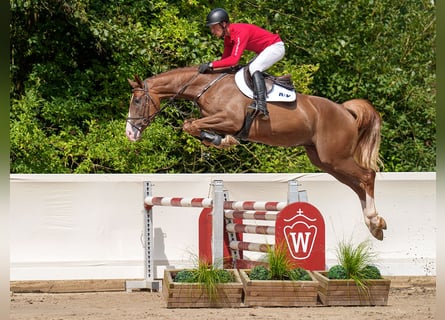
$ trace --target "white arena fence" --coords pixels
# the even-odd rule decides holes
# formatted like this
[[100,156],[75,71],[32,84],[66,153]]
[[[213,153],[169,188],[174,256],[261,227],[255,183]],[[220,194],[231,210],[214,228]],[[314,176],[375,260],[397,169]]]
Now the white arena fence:
[[[381,173],[377,175],[375,197],[377,210],[387,221],[388,227],[383,241],[374,240],[364,224],[359,199],[351,190],[325,173],[308,174],[191,174],[43,175],[11,174],[10,179],[10,277],[12,281],[31,280],[112,279],[144,279],[144,259],[143,218],[146,211],[143,206],[144,192],[144,181],[152,181],[154,194],[152,195],[210,198],[212,181],[222,180],[232,199],[266,200],[287,201],[288,181],[297,179],[300,189],[307,191],[308,201],[323,214],[326,226],[326,259],[327,267],[336,263],[335,249],[339,241],[351,239],[357,242],[370,238],[378,257],[378,264],[384,275],[436,275],[436,173]],[[153,276],[161,279],[165,268],[193,267],[198,251],[198,219],[202,208],[188,207],[158,207],[153,217]],[[253,235],[262,239],[270,235]]]

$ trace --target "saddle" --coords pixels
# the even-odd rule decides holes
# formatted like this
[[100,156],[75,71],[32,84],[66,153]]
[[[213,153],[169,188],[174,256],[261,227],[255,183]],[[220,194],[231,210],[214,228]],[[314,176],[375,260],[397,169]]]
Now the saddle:
[[[292,75],[288,74],[281,76],[274,76],[269,74],[265,72],[263,72],[264,78],[265,79],[266,91],[269,92],[272,90],[274,84],[276,84],[285,88],[289,90],[295,90],[292,80],[291,76]],[[253,82],[252,77],[249,71],[249,68],[245,67],[244,70],[244,78],[245,82],[249,88],[249,89],[253,90]]]

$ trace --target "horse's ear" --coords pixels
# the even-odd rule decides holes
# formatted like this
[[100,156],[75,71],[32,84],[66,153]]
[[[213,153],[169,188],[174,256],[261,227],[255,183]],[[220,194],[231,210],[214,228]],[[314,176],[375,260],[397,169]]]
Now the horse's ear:
[[139,85],[141,87],[143,87],[143,83],[142,81],[136,73],[134,76],[136,81]]
[[136,82],[129,79],[128,80],[127,78],[128,82],[133,89],[139,87],[139,84]]

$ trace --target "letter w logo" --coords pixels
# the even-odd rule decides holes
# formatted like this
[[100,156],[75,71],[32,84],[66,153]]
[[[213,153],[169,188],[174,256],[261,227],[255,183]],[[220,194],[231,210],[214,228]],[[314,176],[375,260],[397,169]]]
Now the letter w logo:
[[292,240],[293,247],[295,252],[299,253],[300,251],[300,246],[301,248],[303,253],[307,253],[308,249],[309,240],[309,236],[312,234],[309,232],[300,232],[298,233],[298,237],[296,237],[297,232],[290,232],[289,235],[291,236]]
[[314,225],[308,225],[307,223],[299,221],[295,223],[291,226],[284,227],[284,232],[289,251],[294,259],[302,260],[308,258],[311,254],[314,244],[317,233],[317,227]]

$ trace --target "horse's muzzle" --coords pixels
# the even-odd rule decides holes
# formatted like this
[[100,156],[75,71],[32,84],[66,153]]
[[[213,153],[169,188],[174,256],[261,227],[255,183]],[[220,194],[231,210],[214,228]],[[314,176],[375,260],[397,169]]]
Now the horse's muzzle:
[[126,128],[126,135],[129,140],[133,142],[139,140],[141,136],[141,129],[127,121]]

